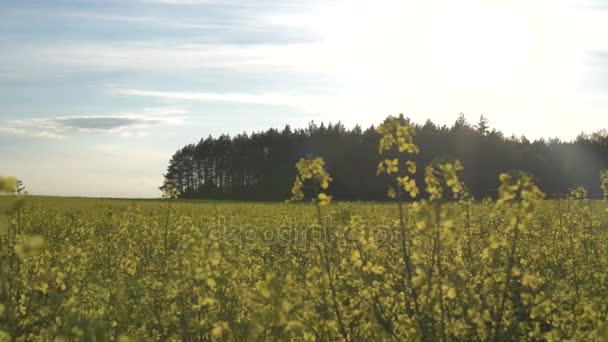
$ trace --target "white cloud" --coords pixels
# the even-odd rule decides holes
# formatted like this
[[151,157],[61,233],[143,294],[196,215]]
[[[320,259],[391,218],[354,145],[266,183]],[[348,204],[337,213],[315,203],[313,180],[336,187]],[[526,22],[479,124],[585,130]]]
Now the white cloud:
[[[64,12],[56,14],[59,17],[63,17],[67,19],[108,22],[124,23],[140,25],[147,25],[153,27],[158,27],[180,29],[228,29],[231,27],[229,23],[218,21],[220,20],[205,20],[195,21],[181,20],[166,16],[148,16],[130,15],[108,14],[93,12]],[[246,23],[255,28],[255,22]]]
[[219,2],[216,0],[144,0],[142,1],[148,2],[152,2],[164,4],[179,5],[203,4],[208,4],[215,3]]
[[186,119],[182,116],[186,111],[178,109],[149,109],[138,113],[130,113],[115,115],[68,116],[45,118],[36,118],[6,121],[2,123],[4,127],[0,127],[0,136],[17,136],[37,138],[63,139],[69,132],[106,132],[121,131],[125,129],[140,128],[158,125],[172,125],[182,123]]
[[121,132],[121,137],[128,138],[134,137],[139,138],[146,137],[150,135],[150,133],[145,131],[135,131],[123,130],[125,131]]
[[230,3],[230,1],[228,0],[223,1],[219,0],[139,0],[142,2],[153,3],[157,3],[173,5],[181,5],[202,4],[206,4],[204,5],[213,4]]
[[325,56],[317,43],[297,43],[280,45],[274,44],[184,44],[168,43],[164,44],[132,42],[125,43],[54,44],[53,46],[19,46],[0,54],[0,75],[4,81],[37,81],[41,79],[63,79],[81,75],[94,74],[134,72],[149,75],[184,73],[190,74],[195,71],[216,70],[280,72],[294,71],[298,72],[323,71],[331,71],[327,63],[333,61]]
[[114,94],[156,98],[168,100],[181,100],[207,102],[229,102],[251,104],[273,105],[280,106],[308,108],[331,108],[335,106],[340,99],[336,96],[317,96],[295,95],[277,93],[257,94],[233,93],[192,92],[164,91],[133,89],[117,89],[112,91]]
[[28,137],[37,138],[58,139],[62,139],[64,136],[52,132],[41,130],[31,129],[27,129],[12,127],[0,127],[0,136],[7,136]]

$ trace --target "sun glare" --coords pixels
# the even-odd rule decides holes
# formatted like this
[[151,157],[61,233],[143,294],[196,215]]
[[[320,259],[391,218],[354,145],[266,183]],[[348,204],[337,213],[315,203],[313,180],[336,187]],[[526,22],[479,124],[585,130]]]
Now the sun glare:
[[320,27],[324,40],[334,59],[339,60],[336,67],[352,69],[362,65],[359,71],[370,77],[392,83],[391,79],[416,77],[427,82],[432,79],[462,86],[486,86],[508,81],[524,63],[530,49],[528,19],[511,8],[500,7],[492,2],[469,2],[454,4],[446,2],[431,2],[424,6],[419,3],[389,0],[371,3],[366,1],[340,2],[324,8]]
[[320,61],[341,84],[341,90],[353,99],[352,112],[360,113],[358,120],[369,116],[366,112],[386,112],[404,111],[423,115],[452,114],[459,111],[470,113],[482,113],[493,107],[498,121],[508,113],[519,113],[527,118],[532,111],[549,110],[556,115],[571,111],[571,107],[580,102],[577,91],[583,71],[585,47],[594,37],[585,12],[570,1],[490,1],[468,0],[456,2],[433,0],[425,2],[388,0],[372,2],[360,0],[325,3],[319,6],[319,15],[309,22],[322,37]]
[[529,51],[528,38],[530,33],[524,18],[504,9],[500,10],[489,2],[481,2],[475,6],[450,6],[439,11],[430,21],[427,43],[430,67],[430,71],[443,82],[466,87],[479,87],[500,85],[510,80],[524,63]]

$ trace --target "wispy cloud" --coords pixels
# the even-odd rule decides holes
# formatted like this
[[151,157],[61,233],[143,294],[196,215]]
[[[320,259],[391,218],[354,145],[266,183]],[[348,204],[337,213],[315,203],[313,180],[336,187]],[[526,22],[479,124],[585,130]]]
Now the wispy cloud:
[[163,3],[161,4],[182,5],[191,5],[210,4],[215,3],[218,1],[210,0],[154,0],[151,2]]
[[[172,5],[219,5],[225,7],[242,7],[246,8],[265,7],[292,7],[301,8],[303,7],[308,8],[313,5],[317,5],[323,2],[318,0],[301,0],[296,1],[292,0],[288,1],[264,0],[247,1],[235,0],[140,0],[141,2],[150,3],[156,3]],[[328,3],[335,2],[335,0],[322,0]]]
[[[231,27],[229,22],[217,20],[211,18],[204,20],[193,21],[183,20],[179,20],[166,16],[150,16],[128,15],[107,14],[101,13],[77,12],[67,12],[56,15],[59,17],[63,17],[67,19],[86,20],[91,21],[110,22],[143,25],[148,25],[151,27],[161,27],[164,29],[170,28],[179,29],[201,29],[205,30],[218,29],[230,29]],[[253,27],[256,23],[252,21],[244,23]]]
[[177,109],[162,109],[160,110],[147,110],[137,114],[133,113],[126,114],[99,116],[95,115],[87,116],[72,116],[45,118],[37,118],[6,121],[1,124],[5,127],[0,127],[0,136],[15,136],[36,138],[59,139],[63,139],[71,132],[85,131],[92,132],[102,132],[121,131],[128,128],[140,128],[158,125],[163,125],[178,124],[183,122],[185,111]]
[[34,138],[57,139],[61,139],[64,137],[58,134],[51,131],[40,130],[33,128],[28,128],[6,127],[0,127],[0,136],[6,136],[27,137]]
[[79,77],[83,75],[133,72],[151,75],[199,72],[209,70],[254,71],[273,72],[282,71],[311,72],[328,71],[337,66],[339,62],[325,55],[322,48],[313,43],[273,44],[188,44],[172,43],[163,44],[138,42],[118,43],[61,44],[54,46],[37,45],[33,46],[23,45],[0,54],[0,75],[4,82],[15,81]]
[[163,91],[152,90],[132,89],[117,89],[112,92],[118,95],[149,97],[167,100],[179,100],[205,102],[224,102],[267,105],[291,107],[295,107],[307,109],[332,109],[337,106],[345,100],[339,96],[328,96],[298,95],[275,93],[254,94],[244,93],[229,93],[195,92]]
[[172,121],[166,118],[150,118],[138,116],[86,116],[84,117],[69,117],[52,119],[52,122],[61,127],[84,130],[98,130],[102,131],[107,130],[112,130],[135,126],[159,124],[167,123]]

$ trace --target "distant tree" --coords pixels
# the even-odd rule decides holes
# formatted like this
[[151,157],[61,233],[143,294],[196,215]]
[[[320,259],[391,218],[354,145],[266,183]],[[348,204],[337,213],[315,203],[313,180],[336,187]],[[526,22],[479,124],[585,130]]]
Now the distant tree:
[[179,197],[180,195],[179,191],[177,190],[177,186],[175,182],[174,181],[166,180],[163,185],[159,188],[162,192],[163,193],[162,198],[169,199],[175,199]]
[[24,185],[23,181],[19,179],[16,180],[16,185],[15,189],[18,195],[20,195],[25,191],[26,187]]
[[466,118],[464,113],[460,112],[457,119],[455,122],[453,127],[456,128],[469,127],[469,124]]
[[475,128],[479,134],[483,135],[487,135],[489,128],[489,120],[482,114],[479,119],[479,121]]

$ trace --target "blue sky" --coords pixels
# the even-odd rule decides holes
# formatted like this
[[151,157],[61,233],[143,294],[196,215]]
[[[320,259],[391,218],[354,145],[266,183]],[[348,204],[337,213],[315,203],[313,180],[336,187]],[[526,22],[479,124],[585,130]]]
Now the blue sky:
[[474,122],[483,113],[493,126],[509,134],[572,139],[581,131],[592,132],[608,126],[608,3],[599,1],[421,1],[391,0],[368,1],[232,0],[40,0],[0,1],[0,173],[20,177],[34,194],[129,197],[155,197],[169,158],[176,149],[208,135],[266,129],[270,127],[303,126],[310,121],[341,121],[347,125],[379,123],[387,114],[405,113],[420,123],[429,118],[440,124],[451,124],[462,111]]

